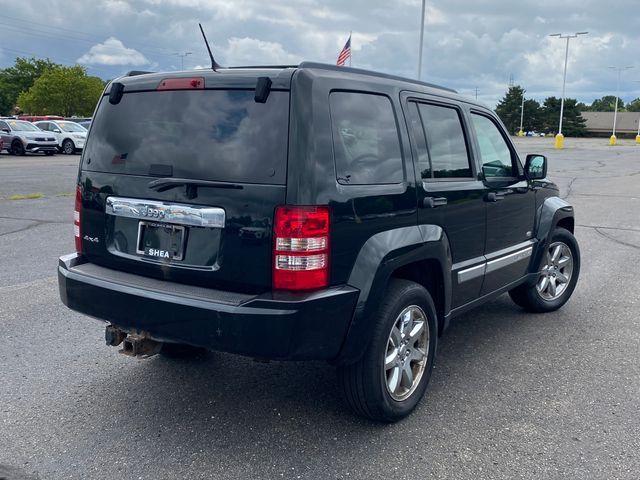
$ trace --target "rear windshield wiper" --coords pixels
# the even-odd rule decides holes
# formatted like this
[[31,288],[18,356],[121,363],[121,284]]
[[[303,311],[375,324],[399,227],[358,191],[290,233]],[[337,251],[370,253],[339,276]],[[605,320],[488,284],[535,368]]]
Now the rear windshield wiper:
[[228,189],[243,189],[243,186],[239,184],[212,181],[176,178],[162,178],[149,182],[148,187],[159,192],[163,192],[176,187],[185,186],[186,188],[186,196],[190,199],[197,198],[197,187],[217,188]]

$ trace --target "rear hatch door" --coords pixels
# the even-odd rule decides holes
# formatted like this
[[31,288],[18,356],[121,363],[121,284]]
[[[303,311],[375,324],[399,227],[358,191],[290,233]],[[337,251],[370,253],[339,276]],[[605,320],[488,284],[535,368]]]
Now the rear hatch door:
[[[80,184],[83,192],[82,233],[84,253],[91,262],[126,271],[178,282],[256,293],[270,288],[272,252],[271,232],[274,208],[285,202],[289,111],[290,71],[274,76],[272,89],[265,103],[255,102],[256,73],[232,72],[197,77],[199,88],[156,89],[166,78],[147,75],[124,84],[123,95],[114,105],[107,94],[101,99],[81,160]],[[168,86],[191,85],[188,81],[177,81]]]

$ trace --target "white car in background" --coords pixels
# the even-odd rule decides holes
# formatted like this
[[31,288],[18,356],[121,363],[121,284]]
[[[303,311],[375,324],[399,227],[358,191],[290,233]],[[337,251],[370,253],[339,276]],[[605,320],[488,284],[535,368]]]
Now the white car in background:
[[82,150],[86,139],[87,129],[75,122],[62,120],[47,120],[34,122],[35,125],[42,130],[52,133],[56,138],[58,142],[59,150],[63,153],[68,154],[72,154],[79,150]]

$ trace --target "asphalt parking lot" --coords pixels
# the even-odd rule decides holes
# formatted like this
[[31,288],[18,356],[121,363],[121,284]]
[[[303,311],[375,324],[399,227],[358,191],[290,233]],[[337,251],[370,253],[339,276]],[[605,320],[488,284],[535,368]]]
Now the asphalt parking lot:
[[440,342],[437,362],[426,397],[412,416],[396,425],[378,425],[353,417],[340,399],[332,367],[324,363],[257,363],[249,359],[217,353],[190,360],[171,360],[158,356],[145,360],[130,359],[103,344],[104,325],[67,310],[58,299],[56,257],[73,250],[72,212],[78,156],[24,157],[0,156],[0,436],[0,477],[52,479],[297,479],[422,479],[427,478],[640,479],[640,156],[640,147],[627,140],[609,148],[606,139],[566,140],[566,150],[554,151],[552,138],[525,138],[516,140],[521,153],[546,153],[550,162],[549,175],[576,209],[576,234],[582,250],[582,276],[571,301],[560,311],[545,315],[528,314],[514,306],[506,295],[454,321]]

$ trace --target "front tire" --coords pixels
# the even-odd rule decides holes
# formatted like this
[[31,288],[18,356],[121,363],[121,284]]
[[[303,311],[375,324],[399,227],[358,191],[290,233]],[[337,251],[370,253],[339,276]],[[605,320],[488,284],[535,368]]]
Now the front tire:
[[559,227],[554,230],[548,246],[541,259],[538,277],[534,285],[523,284],[510,291],[509,295],[516,304],[531,312],[540,313],[554,311],[562,307],[570,298],[576,286],[580,270],[580,253],[578,244],[572,233],[565,229]]
[[14,155],[20,156],[24,156],[26,152],[25,151],[24,145],[19,140],[15,140],[12,144],[11,149],[11,153]]
[[65,154],[70,155],[74,153],[75,153],[75,146],[73,141],[69,139],[67,139],[63,141],[62,148],[62,152]]
[[354,364],[338,367],[338,376],[346,401],[356,414],[376,421],[387,422],[395,422],[410,414],[424,395],[429,381],[434,361],[437,342],[437,318],[434,304],[427,290],[417,283],[400,279],[391,279],[383,301],[376,315],[375,325],[371,341],[362,358]]

